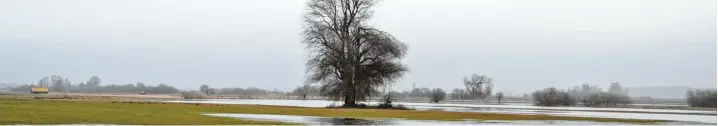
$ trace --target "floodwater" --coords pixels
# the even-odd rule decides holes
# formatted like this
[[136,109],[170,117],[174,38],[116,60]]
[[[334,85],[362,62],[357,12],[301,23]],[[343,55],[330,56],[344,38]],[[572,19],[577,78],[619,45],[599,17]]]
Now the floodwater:
[[541,106],[519,105],[485,105],[463,104],[444,104],[422,103],[402,103],[408,105],[412,105],[435,106],[440,106],[463,107],[479,107],[502,108],[525,109],[531,109],[554,110],[565,110],[588,111],[613,111],[636,112],[646,112],[663,113],[686,114],[705,114],[716,115],[716,111],[709,111],[687,110],[681,110],[659,109],[649,109],[627,108],[600,108],[578,107],[547,107]]
[[[538,114],[562,116],[589,117],[615,118],[636,119],[667,120],[681,122],[680,124],[716,124],[716,111],[675,110],[657,109],[644,109],[622,108],[598,108],[576,107],[549,107],[518,105],[488,105],[466,104],[446,104],[424,103],[400,103],[399,104],[418,110],[434,110],[445,111],[468,112],[499,113],[522,114]],[[311,107],[324,107],[332,105],[337,105],[342,104],[334,101],[316,100],[261,100],[239,99],[205,99],[203,100],[166,101],[168,102],[191,103],[235,104],[248,104],[265,105],[288,106]],[[637,112],[661,112],[659,113],[635,113]],[[368,104],[376,104],[376,102],[365,102]],[[623,111],[621,112],[605,112],[607,111]]]
[[475,125],[479,124],[486,125],[508,125],[506,124],[515,125],[586,125],[627,125],[624,123],[610,123],[587,121],[573,121],[551,120],[529,120],[507,121],[490,120],[486,121],[477,121],[473,120],[459,121],[439,121],[417,120],[391,119],[366,119],[344,118],[333,118],[327,117],[305,116],[283,115],[252,114],[241,114],[219,113],[214,114],[202,114],[209,116],[228,117],[245,119],[269,121],[277,121],[310,125]]
[[[686,124],[688,122],[694,122],[697,124],[715,124],[716,119],[716,115],[697,115],[675,114],[665,114],[643,113],[612,112],[579,111],[572,110],[568,111],[564,110],[554,110],[520,109],[493,108],[487,107],[414,107],[415,109],[420,110],[437,110],[444,111],[467,112],[475,112],[498,113],[523,114],[539,114],[548,115],[563,116],[586,117],[616,118],[629,119],[636,119],[659,120],[667,120],[685,122],[680,124]],[[695,123],[689,123],[687,124],[694,124]]]

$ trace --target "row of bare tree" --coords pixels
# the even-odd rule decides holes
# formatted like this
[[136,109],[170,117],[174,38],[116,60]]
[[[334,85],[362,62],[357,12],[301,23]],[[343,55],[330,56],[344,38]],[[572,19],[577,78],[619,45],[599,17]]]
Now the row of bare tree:
[[177,93],[180,91],[174,87],[164,84],[160,84],[156,86],[146,85],[141,82],[134,84],[123,84],[125,85],[117,84],[101,85],[101,79],[96,76],[91,77],[88,81],[78,84],[72,84],[69,79],[56,75],[52,75],[41,79],[35,84],[27,84],[12,88],[10,89],[15,92],[28,92],[31,88],[36,87],[45,87],[49,88],[50,92],[57,92],[66,93],[70,92],[79,93],[139,93],[143,92],[148,93],[155,93],[168,94]]
[[718,103],[718,101],[716,98],[717,94],[715,89],[706,89],[702,90],[691,90],[687,91],[686,95],[686,99],[688,104],[693,107],[716,107],[716,103]]
[[601,89],[597,87],[586,84],[580,86],[576,86],[567,90],[562,90],[552,87],[536,91],[532,93],[533,101],[535,105],[544,106],[572,106],[580,103],[582,105],[592,107],[598,106],[609,107],[624,105],[632,103],[631,99],[628,95],[628,90],[624,88],[617,82],[612,82],[608,92],[605,92]]

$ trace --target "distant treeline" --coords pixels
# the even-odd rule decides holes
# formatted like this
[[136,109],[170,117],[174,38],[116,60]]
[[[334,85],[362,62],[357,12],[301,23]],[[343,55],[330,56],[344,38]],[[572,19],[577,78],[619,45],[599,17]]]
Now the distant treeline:
[[[142,83],[135,84],[127,84],[123,85],[115,84],[106,85],[90,86],[70,85],[69,92],[74,93],[138,93],[143,92],[147,93],[166,94],[177,93],[180,91],[174,87],[164,84],[160,84],[156,86],[150,85],[146,85]],[[30,91],[34,87],[39,87],[38,85],[32,84],[26,84],[11,88],[11,91],[16,92],[26,92]],[[50,88],[50,92],[65,92],[61,90],[53,90],[58,88],[56,88]]]
[[575,86],[566,90],[558,89],[554,87],[551,87],[539,90],[532,93],[533,103],[539,106],[569,106],[580,105],[590,107],[607,107],[624,106],[628,104],[632,103],[632,101],[628,95],[628,90],[621,86],[620,82],[612,82],[608,90],[609,91],[604,91],[600,88],[588,84],[584,84],[580,86]]
[[208,85],[201,85],[198,91],[188,91],[191,92],[198,92],[204,95],[286,95],[287,93],[282,91],[274,90],[267,90],[254,87],[244,88],[222,88],[218,89],[212,88]]
[[267,90],[254,87],[251,87],[247,88],[224,88],[218,89],[216,90],[216,94],[221,95],[267,95],[274,94],[281,95],[279,94],[284,94],[286,93],[281,91],[275,90]]
[[50,89],[50,92],[62,92],[85,93],[139,93],[143,92],[147,93],[164,94],[168,94],[181,92],[177,88],[164,84],[160,84],[156,86],[151,85],[147,85],[141,82],[134,84],[123,84],[125,85],[117,84],[101,85],[101,81],[99,77],[95,76],[91,77],[89,81],[78,84],[73,84],[66,78],[60,77],[62,76],[53,75],[48,77],[43,78],[35,84],[26,84],[11,88],[9,89],[14,92],[28,92],[34,87],[46,87]]
[[716,107],[716,103],[718,103],[718,100],[716,99],[717,93],[716,94],[716,89],[705,89],[703,90],[691,90],[687,91],[686,95],[686,99],[688,104],[693,107]]

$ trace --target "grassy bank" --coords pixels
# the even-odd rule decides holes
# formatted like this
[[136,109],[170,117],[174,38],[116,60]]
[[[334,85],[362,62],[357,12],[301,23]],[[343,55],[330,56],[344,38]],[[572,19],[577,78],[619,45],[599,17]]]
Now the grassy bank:
[[663,122],[651,120],[618,119],[596,118],[570,117],[535,115],[492,114],[432,111],[393,110],[359,109],[339,109],[317,108],[251,105],[229,105],[162,103],[152,102],[136,102],[101,100],[48,100],[0,98],[0,118],[0,124],[287,124],[279,122],[256,121],[217,117],[202,116],[201,113],[233,113],[266,114],[298,115],[332,117],[363,118],[400,118],[420,120],[462,120],[466,119],[489,120],[575,120],[609,122],[648,123]]
[[287,123],[259,121],[244,120],[228,118],[221,118],[198,115],[196,107],[185,105],[167,105],[117,104],[102,100],[22,100],[6,99],[0,98],[0,124],[285,124]]

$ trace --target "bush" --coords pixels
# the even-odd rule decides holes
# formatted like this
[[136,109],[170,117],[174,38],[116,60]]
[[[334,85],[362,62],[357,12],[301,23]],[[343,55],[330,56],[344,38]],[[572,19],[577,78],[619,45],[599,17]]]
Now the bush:
[[431,94],[430,97],[430,101],[436,103],[440,102],[438,101],[442,101],[446,98],[446,94],[442,89],[438,88],[435,88],[437,89],[433,89]]
[[381,103],[377,106],[380,108],[393,108],[393,104],[391,103],[393,103],[394,99],[391,93],[388,93],[390,94],[385,95],[383,99],[382,103]]
[[693,107],[716,107],[717,100],[716,99],[716,90],[714,89],[710,89],[708,90],[689,90],[686,95],[686,99],[688,104]]
[[502,92],[499,92],[495,95],[499,105],[500,103],[501,105],[501,100],[503,99],[504,95]]
[[392,98],[389,98],[385,97],[384,101],[383,102],[376,105],[369,105],[361,103],[360,103],[356,106],[342,106],[344,105],[339,106],[334,104],[328,106],[325,108],[350,108],[369,109],[384,109],[403,110],[412,110],[412,108],[409,108],[400,104],[393,104],[390,99]]
[[201,92],[193,91],[186,92],[188,91],[185,91],[180,93],[181,97],[183,97],[185,99],[203,99],[208,97]]
[[537,91],[536,91],[532,93],[533,97],[533,101],[535,105],[542,106],[569,106],[574,105],[576,101],[570,96],[568,92],[564,91],[561,91],[553,87],[552,87],[541,90]]
[[375,107],[373,106],[369,106],[370,108],[387,109],[391,109],[406,110],[410,110],[410,108],[408,108],[400,104],[394,104],[393,102],[395,101],[396,97],[396,95],[392,95],[392,93],[388,93],[390,94],[385,95],[383,101]]
[[630,97],[624,94],[615,94],[604,92],[597,92],[584,97],[581,99],[581,103],[586,106],[591,107],[600,107],[598,106],[605,107],[614,107],[619,105],[623,105],[630,104],[631,102]]

